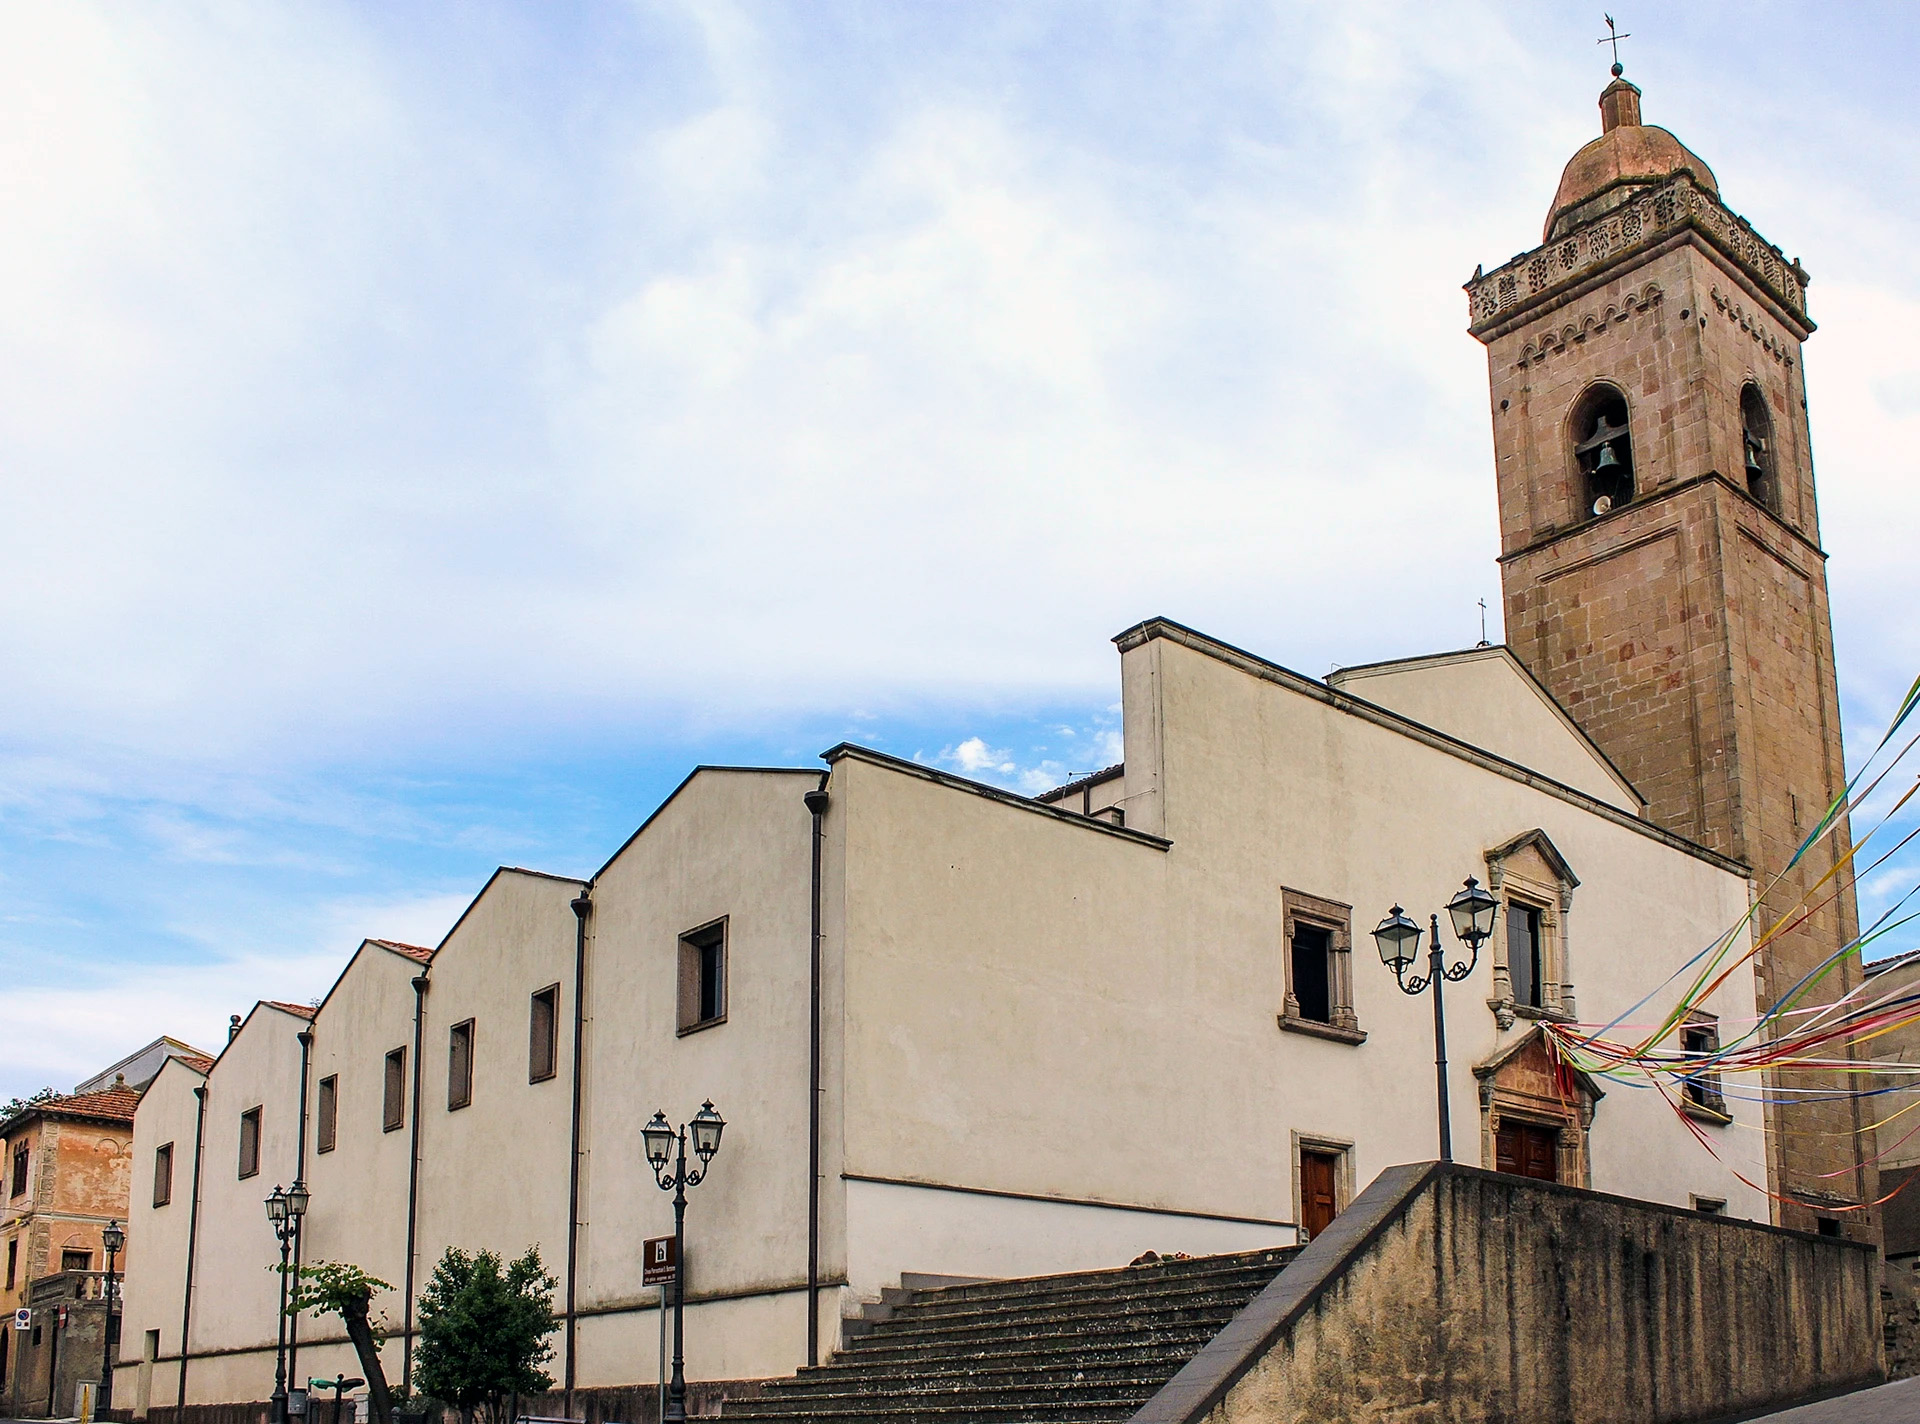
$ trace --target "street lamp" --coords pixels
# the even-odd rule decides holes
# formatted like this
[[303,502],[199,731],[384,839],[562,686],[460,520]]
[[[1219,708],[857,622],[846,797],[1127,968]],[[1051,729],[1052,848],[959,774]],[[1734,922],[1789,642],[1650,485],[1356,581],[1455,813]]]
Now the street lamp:
[[287,1424],[286,1358],[287,1338],[287,1310],[290,1272],[289,1259],[292,1246],[307,1208],[310,1195],[303,1182],[297,1180],[290,1191],[277,1186],[265,1201],[266,1211],[280,1245],[280,1299],[276,1356],[275,1385],[272,1395],[271,1424]]
[[[725,1122],[708,1099],[690,1122],[676,1129],[659,1110],[642,1130],[646,1157],[660,1188],[674,1192],[675,1240],[674,1340],[671,1374],[664,1421],[686,1421],[683,1358],[683,1307],[686,1258],[684,1247],[684,1218],[687,1188],[701,1183],[720,1144]],[[687,1148],[689,1135],[700,1166],[690,1171],[687,1165]]]
[[102,1233],[102,1241],[106,1254],[105,1321],[103,1327],[103,1360],[97,1413],[103,1417],[106,1410],[110,1408],[113,1380],[113,1353],[116,1336],[114,1328],[116,1291],[115,1272],[116,1258],[125,1245],[125,1232],[117,1219],[112,1219]]
[[1400,989],[1411,996],[1433,989],[1440,1160],[1452,1162],[1443,999],[1443,982],[1464,980],[1475,968],[1481,945],[1491,936],[1499,902],[1470,876],[1446,907],[1458,939],[1468,947],[1471,957],[1464,963],[1446,966],[1437,914],[1430,917],[1429,974],[1408,979],[1404,971],[1416,960],[1422,931],[1397,903],[1372,933],[1383,963],[1393,971]]

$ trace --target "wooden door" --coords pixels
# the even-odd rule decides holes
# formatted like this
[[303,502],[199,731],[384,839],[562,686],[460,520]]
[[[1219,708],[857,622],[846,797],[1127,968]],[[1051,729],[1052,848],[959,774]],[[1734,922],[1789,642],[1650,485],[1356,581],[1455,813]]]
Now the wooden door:
[[1496,1170],[1539,1180],[1558,1182],[1558,1130],[1528,1124],[1508,1122],[1502,1125],[1496,1135]]
[[1337,1213],[1336,1178],[1338,1159],[1336,1154],[1304,1150],[1301,1155],[1302,1223],[1308,1240],[1316,1238],[1330,1225]]

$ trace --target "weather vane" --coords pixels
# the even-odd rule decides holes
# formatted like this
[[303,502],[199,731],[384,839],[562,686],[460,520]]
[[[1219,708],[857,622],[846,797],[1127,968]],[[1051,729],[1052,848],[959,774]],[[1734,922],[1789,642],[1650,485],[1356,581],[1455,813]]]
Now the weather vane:
[[1624,68],[1619,59],[1618,50],[1618,41],[1631,37],[1630,33],[1617,32],[1615,21],[1610,14],[1602,14],[1610,34],[1596,41],[1597,44],[1611,45],[1613,53],[1612,75],[1616,78],[1623,76]]

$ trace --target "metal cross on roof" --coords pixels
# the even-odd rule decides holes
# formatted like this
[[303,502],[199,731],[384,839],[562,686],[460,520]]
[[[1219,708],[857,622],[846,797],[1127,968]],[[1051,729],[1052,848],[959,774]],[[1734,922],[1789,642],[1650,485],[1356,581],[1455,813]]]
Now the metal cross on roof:
[[1597,44],[1611,45],[1613,53],[1612,75],[1617,78],[1623,76],[1624,68],[1619,60],[1618,49],[1618,41],[1631,37],[1630,33],[1617,32],[1615,21],[1610,14],[1603,14],[1603,18],[1609,29],[1609,35],[1596,41]]

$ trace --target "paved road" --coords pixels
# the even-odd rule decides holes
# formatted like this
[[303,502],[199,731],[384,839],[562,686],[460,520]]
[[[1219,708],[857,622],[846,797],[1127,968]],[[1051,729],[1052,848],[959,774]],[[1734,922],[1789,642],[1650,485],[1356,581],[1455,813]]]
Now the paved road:
[[1751,1424],[1920,1424],[1920,1376],[1821,1402],[1763,1416]]

